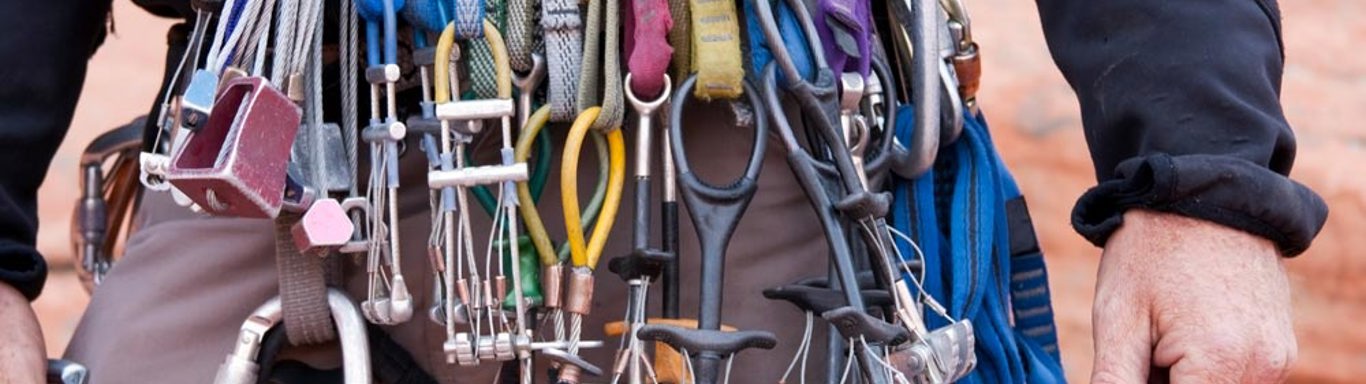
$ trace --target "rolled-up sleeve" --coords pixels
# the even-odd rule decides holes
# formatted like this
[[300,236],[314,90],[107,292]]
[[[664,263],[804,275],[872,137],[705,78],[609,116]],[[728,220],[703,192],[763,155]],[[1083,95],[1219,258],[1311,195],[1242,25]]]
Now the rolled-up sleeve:
[[1122,0],[1036,0],[1052,57],[1079,98],[1085,132],[1099,183],[1079,198],[1072,215],[1073,228],[1099,247],[1122,225],[1122,214],[1130,208],[1143,208],[1203,219],[1259,235],[1273,241],[1284,256],[1295,256],[1306,249],[1326,221],[1328,207],[1312,190],[1288,178],[1295,157],[1296,139],[1282,112],[1279,96],[1284,58],[1280,35],[1279,10],[1273,0],[1204,0],[1180,1]]

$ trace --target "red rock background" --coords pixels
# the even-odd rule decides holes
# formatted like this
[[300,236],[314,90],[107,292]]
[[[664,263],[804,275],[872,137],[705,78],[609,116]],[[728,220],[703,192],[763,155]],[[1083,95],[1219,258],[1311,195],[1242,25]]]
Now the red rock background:
[[[1360,109],[1366,106],[1366,56],[1356,44],[1366,40],[1366,3],[1355,0],[1299,0],[1282,3],[1287,59],[1283,100],[1287,115],[1297,131],[1300,147],[1294,178],[1314,188],[1329,202],[1332,212],[1326,227],[1308,253],[1287,263],[1292,275],[1300,354],[1291,381],[1308,383],[1355,382],[1366,376],[1366,328],[1351,319],[1366,319],[1366,181],[1361,177],[1366,160],[1366,131],[1348,120],[1366,118]],[[1050,60],[1031,1],[979,0],[969,2],[984,56],[983,107],[992,120],[995,140],[1028,197],[1049,261],[1065,361],[1071,380],[1080,382],[1088,378],[1091,366],[1090,308],[1098,251],[1072,232],[1067,220],[1072,201],[1094,181],[1073,95]],[[113,7],[116,31],[90,63],[90,70],[73,125],[42,189],[40,247],[52,263],[53,272],[43,296],[35,304],[44,327],[49,355],[60,356],[88,300],[73,274],[68,230],[77,193],[77,162],[80,150],[97,134],[143,113],[157,92],[168,20],[154,18],[123,0]]]

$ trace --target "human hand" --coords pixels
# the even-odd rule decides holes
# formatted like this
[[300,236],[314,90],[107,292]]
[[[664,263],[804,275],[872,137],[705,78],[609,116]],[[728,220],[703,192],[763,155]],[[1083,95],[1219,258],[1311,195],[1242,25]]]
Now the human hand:
[[28,300],[18,291],[6,284],[0,282],[0,384],[40,384],[45,382],[46,356],[44,341],[36,316]]
[[1092,383],[1170,382],[1175,383],[1267,383],[1284,382],[1298,351],[1292,325],[1289,286],[1281,258],[1270,240],[1206,221],[1150,211],[1130,210],[1124,216],[1124,225],[1109,238],[1101,259],[1092,316],[1095,352]]

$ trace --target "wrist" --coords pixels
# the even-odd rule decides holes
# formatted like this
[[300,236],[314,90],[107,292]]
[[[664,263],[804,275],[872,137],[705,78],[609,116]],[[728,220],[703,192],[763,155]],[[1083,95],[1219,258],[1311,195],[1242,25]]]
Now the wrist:
[[0,383],[42,383],[44,379],[46,354],[42,333],[36,316],[26,297],[17,288],[0,282],[0,339],[4,340],[0,347]]
[[1243,231],[1271,241],[1282,256],[1293,257],[1303,252],[1325,223],[1328,209],[1322,199],[1311,190],[1283,175],[1251,162],[1226,156],[1153,154],[1124,161],[1116,168],[1114,177],[1106,178],[1079,198],[1072,211],[1071,223],[1076,231],[1097,246],[1104,246],[1111,235],[1126,224],[1127,212],[1137,209],[1167,212],[1205,220]]
[[1158,257],[1181,254],[1204,255],[1231,255],[1262,254],[1277,255],[1277,247],[1273,242],[1263,237],[1211,221],[1175,214],[1142,209],[1130,209],[1123,214],[1123,224],[1107,241],[1105,245],[1106,250],[1116,247],[1143,249],[1152,256]]

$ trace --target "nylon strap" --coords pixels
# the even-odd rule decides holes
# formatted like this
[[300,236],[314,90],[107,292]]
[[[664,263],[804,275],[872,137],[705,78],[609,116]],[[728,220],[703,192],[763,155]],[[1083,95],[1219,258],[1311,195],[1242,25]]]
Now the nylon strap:
[[673,26],[668,3],[664,0],[635,0],[630,3],[631,10],[623,20],[623,28],[626,32],[624,39],[628,60],[628,70],[632,77],[632,83],[626,85],[631,87],[634,94],[646,100],[656,99],[663,90],[665,73],[668,69],[673,51],[669,44],[667,36]]
[[1056,360],[1060,359],[1060,355],[1048,281],[1046,264],[1039,246],[1027,206],[1023,197],[1017,197],[1007,201],[1005,207],[1010,239],[1010,267],[1011,306],[1016,328],[1039,345],[1043,351]]
[[579,79],[577,106],[580,111],[600,105],[602,109],[590,128],[601,131],[613,130],[621,127],[625,110],[622,87],[620,61],[620,0],[590,0],[585,34],[587,38],[583,50],[583,72]]
[[742,94],[744,77],[743,58],[740,47],[739,22],[734,2],[729,0],[688,0],[691,7],[692,37],[692,56],[691,65],[696,71],[698,79],[694,94],[698,98],[704,100],[737,98]]
[[[492,51],[486,39],[480,38],[467,41],[466,48],[469,58],[468,63],[470,74],[469,79],[470,89],[478,99],[489,99],[497,97],[497,81],[496,68]],[[504,28],[506,14],[503,0],[486,0],[485,5],[485,15],[501,32]]]
[[450,14],[454,11],[448,8],[453,7],[453,2],[449,0],[406,0],[400,11],[404,19],[414,26],[414,45],[418,48],[425,48],[426,32],[431,31],[440,32],[450,20]]
[[[788,53],[798,71],[804,78],[809,79],[813,76],[813,59],[807,42],[807,38],[795,13],[788,5],[787,1],[778,1],[773,6],[776,20],[783,43],[783,47]],[[754,73],[761,73],[767,64],[773,60],[773,54],[762,35],[751,35],[749,42],[750,63]],[[748,31],[762,31],[758,12],[752,2],[746,1],[744,9]],[[777,71],[776,76],[781,82],[787,76],[783,71]]]
[[326,286],[323,265],[323,258],[318,255],[305,255],[298,252],[292,237],[291,228],[302,216],[296,213],[281,212],[275,221],[275,243],[276,261],[284,325],[290,343],[294,345],[306,345],[326,342],[336,338],[330,307],[326,297]]
[[673,54],[671,62],[673,70],[672,77],[677,85],[685,80],[691,73],[691,19],[689,5],[689,0],[667,0],[673,28],[668,32],[668,41],[673,50]]
[[510,65],[514,71],[525,73],[533,70],[533,62],[532,55],[543,50],[536,25],[538,13],[539,2],[535,0],[509,0],[507,6],[507,44],[509,55]]
[[455,37],[461,40],[482,39],[483,35],[483,21],[485,17],[485,2],[482,0],[455,0],[456,8],[453,22],[455,26]]
[[869,73],[871,60],[870,39],[872,22],[869,2],[862,0],[819,0],[813,14],[813,22],[821,38],[828,66],[837,72],[856,72],[866,78]]
[[[326,298],[327,284],[323,261],[325,255],[317,254],[302,255],[296,247],[291,229],[300,220],[301,214],[290,212],[281,212],[275,221],[275,251],[280,295],[286,333],[291,344],[297,345],[322,343],[335,338],[330,308]],[[276,27],[274,60],[271,66],[273,82],[283,88],[286,82],[300,81],[300,84],[287,84],[293,98],[295,91],[300,92],[303,120],[301,130],[321,129],[321,45],[320,34],[322,29],[316,27],[316,21],[322,17],[322,0],[304,0],[281,2]],[[291,161],[305,169],[311,168],[307,160],[296,156]],[[305,171],[304,183],[317,180]]]
[[[1028,246],[1022,237],[1034,238],[1028,220],[1012,216],[1011,210],[1022,211],[1022,205],[1013,209],[1011,201],[1020,198],[1018,188],[994,150],[984,121],[978,116],[967,115],[962,137],[942,151],[934,168],[912,181],[897,178],[894,191],[893,225],[905,231],[917,241],[925,256],[923,285],[925,292],[945,304],[950,317],[972,320],[976,341],[977,367],[963,382],[1059,382],[1063,380],[1061,364],[1056,354],[1056,336],[1044,267],[1036,246]],[[909,138],[914,108],[907,106],[899,111],[897,119],[907,124],[898,124],[898,138]],[[937,315],[926,314],[926,323],[933,329],[947,324]],[[898,239],[899,249],[910,249],[908,244]]]
[[578,113],[575,103],[582,56],[582,23],[578,6],[576,0],[548,0],[543,3],[541,26],[544,33],[547,65],[548,88],[547,95],[548,102],[551,107],[551,122],[572,122]]

